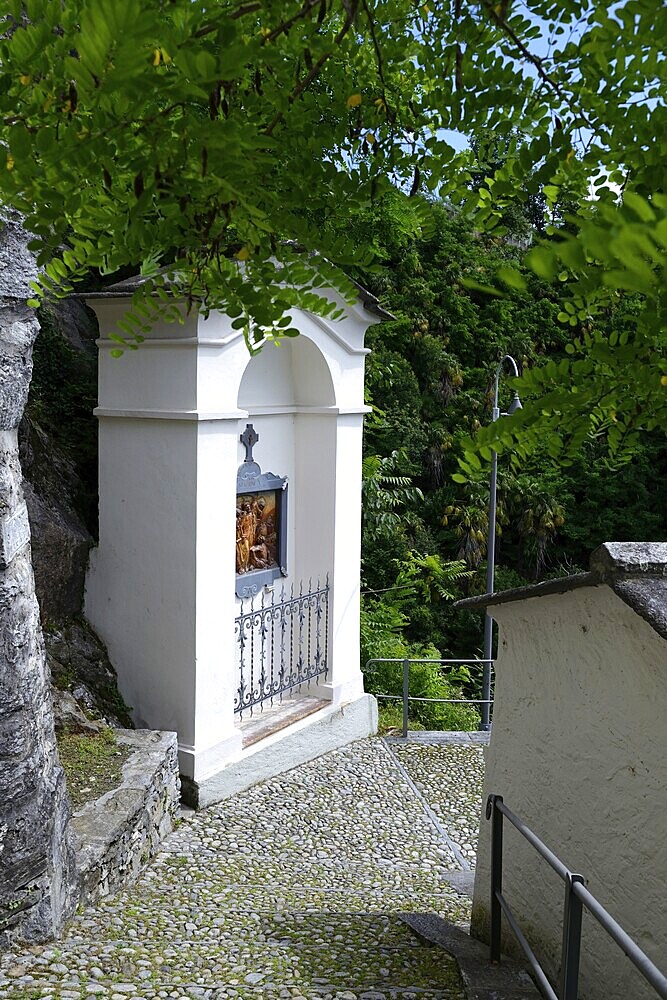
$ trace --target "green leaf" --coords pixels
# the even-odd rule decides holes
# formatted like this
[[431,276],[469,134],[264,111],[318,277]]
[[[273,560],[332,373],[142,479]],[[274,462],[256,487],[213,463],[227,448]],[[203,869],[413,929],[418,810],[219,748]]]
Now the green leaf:
[[528,287],[525,279],[521,273],[514,268],[503,266],[498,269],[497,274],[498,278],[509,287],[523,291]]
[[536,247],[527,254],[526,260],[528,265],[538,276],[548,280],[553,280],[557,273],[557,267],[553,251],[544,247]]
[[492,296],[501,298],[505,297],[505,293],[491,285],[481,283],[469,277],[460,277],[460,283],[463,287],[473,291],[477,291]]
[[634,191],[626,190],[623,196],[623,203],[631,208],[633,212],[637,215],[642,222],[652,222],[656,218],[655,213],[647,201]]

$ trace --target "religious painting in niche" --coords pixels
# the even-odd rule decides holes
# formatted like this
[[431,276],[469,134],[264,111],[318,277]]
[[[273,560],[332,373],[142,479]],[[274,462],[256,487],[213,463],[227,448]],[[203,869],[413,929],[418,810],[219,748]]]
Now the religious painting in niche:
[[236,516],[236,573],[240,575],[253,571],[270,569],[279,566],[278,543],[280,529],[279,520],[279,508],[275,491],[237,495]]
[[253,449],[260,437],[249,423],[240,438],[246,449],[245,460],[239,468],[237,474],[235,567],[237,596],[243,599],[258,594],[261,588],[271,584],[276,578],[287,575],[287,478],[278,476],[270,472],[264,473],[253,457]]

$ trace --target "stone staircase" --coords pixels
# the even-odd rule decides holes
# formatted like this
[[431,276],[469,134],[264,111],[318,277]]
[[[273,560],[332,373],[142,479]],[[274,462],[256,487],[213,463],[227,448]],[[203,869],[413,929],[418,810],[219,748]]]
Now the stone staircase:
[[217,926],[205,928],[195,918],[184,925],[184,934],[174,937],[158,925],[150,938],[148,924],[142,928],[147,937],[113,937],[113,924],[105,930],[105,941],[91,943],[88,934],[70,937],[63,948],[48,948],[32,955],[29,964],[9,970],[12,976],[2,987],[2,996],[10,1000],[93,1000],[149,1000],[166,997],[182,1000],[275,1000],[293,998],[307,1000],[537,1000],[538,994],[526,973],[510,961],[497,968],[489,965],[486,950],[454,924],[429,914],[387,915],[347,914],[317,914],[306,912],[298,914],[263,916],[258,919],[237,912],[232,921],[221,919]]
[[[210,809],[193,814],[166,840],[164,849],[133,886],[82,913],[59,944],[4,956],[0,962],[0,995],[5,1000],[340,1000],[531,1000],[537,996],[528,977],[514,966],[490,967],[485,949],[465,934],[470,902],[461,883],[471,877],[463,862],[469,829],[459,841],[443,840],[439,828],[446,820],[442,803],[454,801],[462,756],[451,755],[452,785],[438,804],[433,790],[444,763],[441,749],[434,757],[434,775],[423,772],[429,758],[419,755],[419,771],[410,771],[415,761],[404,757],[399,768],[395,754],[381,740],[364,740],[254,787]],[[411,772],[433,800],[430,816]]]

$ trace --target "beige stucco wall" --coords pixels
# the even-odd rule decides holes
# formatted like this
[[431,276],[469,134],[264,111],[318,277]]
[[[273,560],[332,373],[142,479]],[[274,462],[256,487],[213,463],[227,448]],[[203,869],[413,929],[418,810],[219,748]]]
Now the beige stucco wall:
[[[496,606],[492,610],[500,629],[493,731],[487,759],[484,802],[488,793],[502,794],[506,805],[520,816],[571,870],[585,875],[589,889],[658,966],[664,965],[667,952],[667,643],[607,587],[603,585]],[[558,978],[564,884],[505,821],[505,863],[503,892],[554,981]],[[601,932],[592,917],[584,915],[581,1000],[644,1000],[655,996],[617,946]],[[490,825],[482,816],[473,915],[473,933],[485,940],[488,920]]]

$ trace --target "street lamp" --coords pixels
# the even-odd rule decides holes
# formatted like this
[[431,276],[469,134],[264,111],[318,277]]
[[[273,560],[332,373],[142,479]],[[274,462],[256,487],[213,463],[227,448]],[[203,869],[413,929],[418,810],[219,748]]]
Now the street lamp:
[[[494,589],[496,515],[497,467],[497,453],[493,450],[491,467],[487,556],[487,569],[486,594],[494,594]],[[490,731],[491,666],[493,633],[493,620],[487,607],[485,618],[484,641],[483,690],[482,696],[484,700],[481,707],[481,721],[479,729],[483,731]],[[509,355],[505,355],[501,359],[496,368],[494,391],[494,403],[491,421],[495,422],[499,416],[508,416],[523,407],[516,390],[507,412],[501,414],[498,404],[499,388],[499,379],[504,363],[508,361],[513,369],[514,376],[518,378],[519,372],[515,360]]]

